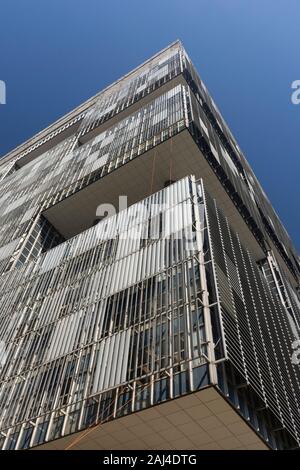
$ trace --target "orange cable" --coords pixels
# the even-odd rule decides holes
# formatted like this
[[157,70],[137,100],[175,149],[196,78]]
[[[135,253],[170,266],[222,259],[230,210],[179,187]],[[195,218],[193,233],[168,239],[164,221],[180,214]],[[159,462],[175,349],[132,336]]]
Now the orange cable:
[[[84,433],[73,440],[70,444],[66,446],[64,450],[68,450],[79,442],[85,437],[102,425],[106,423],[93,423]],[[116,414],[120,411],[131,402],[133,401],[133,397],[116,410]],[[151,385],[151,381],[146,386],[137,393],[136,396],[140,393],[146,389]],[[114,415],[114,411],[112,414],[107,417],[107,421],[108,420]],[[108,406],[106,409],[108,409],[109,405]]]

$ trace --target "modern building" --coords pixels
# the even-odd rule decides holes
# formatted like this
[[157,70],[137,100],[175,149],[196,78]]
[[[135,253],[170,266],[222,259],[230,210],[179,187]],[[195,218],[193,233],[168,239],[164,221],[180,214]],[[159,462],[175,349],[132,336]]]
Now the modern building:
[[275,449],[300,448],[300,343],[299,258],[293,244],[182,45],[177,41],[1,159],[0,164],[0,355],[1,371],[0,394],[0,441],[2,449]]

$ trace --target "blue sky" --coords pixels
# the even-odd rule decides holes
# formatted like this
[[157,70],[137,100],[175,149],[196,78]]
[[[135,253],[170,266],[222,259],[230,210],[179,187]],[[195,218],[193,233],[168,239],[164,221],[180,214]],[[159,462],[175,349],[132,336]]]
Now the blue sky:
[[7,84],[7,105],[0,105],[0,156],[4,154],[61,116],[177,38],[181,39],[189,54],[273,204],[299,250],[300,246],[299,219],[299,176],[300,172],[299,141],[300,106],[291,103],[291,83],[300,78],[299,58],[300,28],[300,0],[170,0],[112,0],[108,1],[92,0],[1,0],[1,14],[0,41],[1,46],[0,77]]

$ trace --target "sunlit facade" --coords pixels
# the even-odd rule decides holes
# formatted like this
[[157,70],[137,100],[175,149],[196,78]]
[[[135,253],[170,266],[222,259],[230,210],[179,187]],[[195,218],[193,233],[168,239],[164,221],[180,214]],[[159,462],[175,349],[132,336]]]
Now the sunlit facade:
[[288,235],[180,42],[171,45],[0,160],[0,442],[3,449],[45,448],[152,449],[265,449],[298,448],[300,441],[300,344],[299,257]]

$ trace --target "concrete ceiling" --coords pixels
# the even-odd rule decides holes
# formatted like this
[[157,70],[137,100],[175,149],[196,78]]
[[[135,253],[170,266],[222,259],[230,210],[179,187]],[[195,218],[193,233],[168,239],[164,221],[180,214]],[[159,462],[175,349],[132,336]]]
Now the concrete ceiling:
[[254,431],[214,387],[209,387],[202,390],[126,416],[72,435],[34,448],[40,450],[135,450],[139,449],[150,450],[247,450],[265,450],[269,448]]

